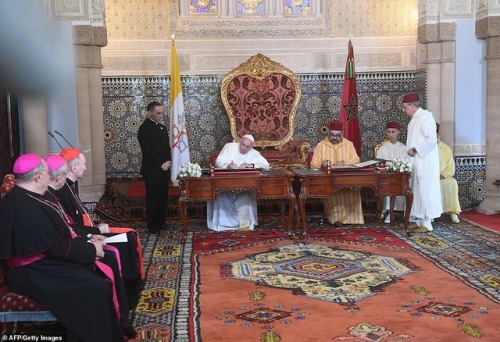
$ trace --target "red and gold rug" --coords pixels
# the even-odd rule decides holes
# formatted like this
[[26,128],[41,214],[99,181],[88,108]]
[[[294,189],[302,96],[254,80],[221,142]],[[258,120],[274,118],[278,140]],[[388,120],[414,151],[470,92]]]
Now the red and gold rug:
[[190,314],[184,336],[178,332],[177,338],[193,341],[315,341],[338,340],[365,341],[422,341],[427,340],[496,341],[500,313],[498,303],[467,285],[451,272],[411,247],[411,242],[421,243],[422,236],[413,237],[409,244],[384,228],[352,228],[311,231],[309,239],[300,241],[288,239],[279,231],[222,233],[195,233],[193,237],[189,303]]
[[464,220],[459,224],[452,224],[447,216],[436,220],[433,233],[413,235],[410,239],[398,228],[392,229],[375,217],[368,216],[366,225],[339,229],[333,228],[312,215],[308,221],[309,235],[305,240],[289,239],[283,230],[277,229],[279,217],[264,218],[256,231],[219,233],[207,232],[204,219],[191,219],[191,230],[185,245],[180,242],[180,224],[178,220],[168,222],[172,229],[157,235],[148,235],[141,220],[134,227],[140,231],[147,277],[138,307],[133,314],[133,323],[139,333],[138,341],[315,341],[338,340],[361,341],[496,341],[500,311],[500,271],[497,264],[500,240],[499,233]]
[[494,214],[488,215],[480,213],[475,210],[470,210],[468,211],[464,211],[460,214],[460,218],[468,220],[468,221],[489,229],[496,230],[494,231],[500,232],[500,214]]

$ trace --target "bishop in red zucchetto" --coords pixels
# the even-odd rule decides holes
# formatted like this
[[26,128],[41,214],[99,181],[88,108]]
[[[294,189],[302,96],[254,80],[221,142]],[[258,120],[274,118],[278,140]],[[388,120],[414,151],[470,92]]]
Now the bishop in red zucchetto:
[[63,149],[60,153],[60,156],[64,158],[68,162],[78,158],[81,153],[80,150],[79,150],[75,148],[65,148],[67,149]]

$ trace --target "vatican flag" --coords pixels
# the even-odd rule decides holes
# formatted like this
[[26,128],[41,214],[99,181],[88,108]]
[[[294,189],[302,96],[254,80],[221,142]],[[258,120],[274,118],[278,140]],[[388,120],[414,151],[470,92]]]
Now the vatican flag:
[[178,186],[178,182],[177,178],[179,169],[183,164],[190,163],[190,156],[187,132],[184,109],[180,71],[175,44],[172,40],[171,57],[172,55],[171,67],[170,86],[171,84],[170,99],[170,144],[172,157],[171,174],[171,179],[175,186]]

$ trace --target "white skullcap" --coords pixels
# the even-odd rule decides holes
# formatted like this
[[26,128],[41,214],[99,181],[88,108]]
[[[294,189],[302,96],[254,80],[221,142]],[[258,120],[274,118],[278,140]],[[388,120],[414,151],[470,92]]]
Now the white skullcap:
[[251,134],[247,134],[243,136],[243,138],[247,138],[253,142],[254,142],[254,138]]

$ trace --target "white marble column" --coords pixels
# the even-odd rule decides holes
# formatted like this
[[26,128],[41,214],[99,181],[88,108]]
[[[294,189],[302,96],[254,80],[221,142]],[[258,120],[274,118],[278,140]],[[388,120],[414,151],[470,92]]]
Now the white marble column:
[[455,41],[445,41],[441,43],[440,91],[440,110],[439,117],[435,117],[436,121],[440,123],[440,136],[441,140],[453,148],[455,144],[455,62]]
[[77,95],[79,142],[80,149],[86,157],[87,169],[79,184],[80,196],[83,201],[94,202],[99,200],[104,191],[106,179],[105,170],[104,129],[103,117],[101,47],[107,45],[106,29],[102,27],[82,26],[73,26],[73,35],[75,52]]
[[22,125],[24,141],[24,153],[36,153],[43,157],[48,154],[48,141],[49,137],[48,132],[47,105],[45,96],[30,96],[26,95],[20,99],[22,110]]
[[425,107],[424,104],[424,99],[420,99],[421,101],[422,107],[432,112],[436,120],[440,121],[440,109],[441,87],[441,66],[440,62],[441,56],[441,43],[427,43],[427,50],[426,73],[426,92]]
[[426,78],[426,97],[425,108],[433,113],[435,120],[441,124],[441,139],[450,146],[454,146],[455,140],[455,79],[455,43],[456,29],[454,23],[435,23],[423,25],[419,28],[419,42],[427,45]]
[[[500,150],[497,145],[500,140],[500,116],[498,112],[500,105],[500,36],[496,36],[487,38],[487,50],[485,59],[487,63],[486,106],[486,192],[484,201],[478,206],[477,211],[487,214],[493,214],[500,211],[500,186],[494,184],[500,177]],[[496,22],[500,23],[500,19]]]

